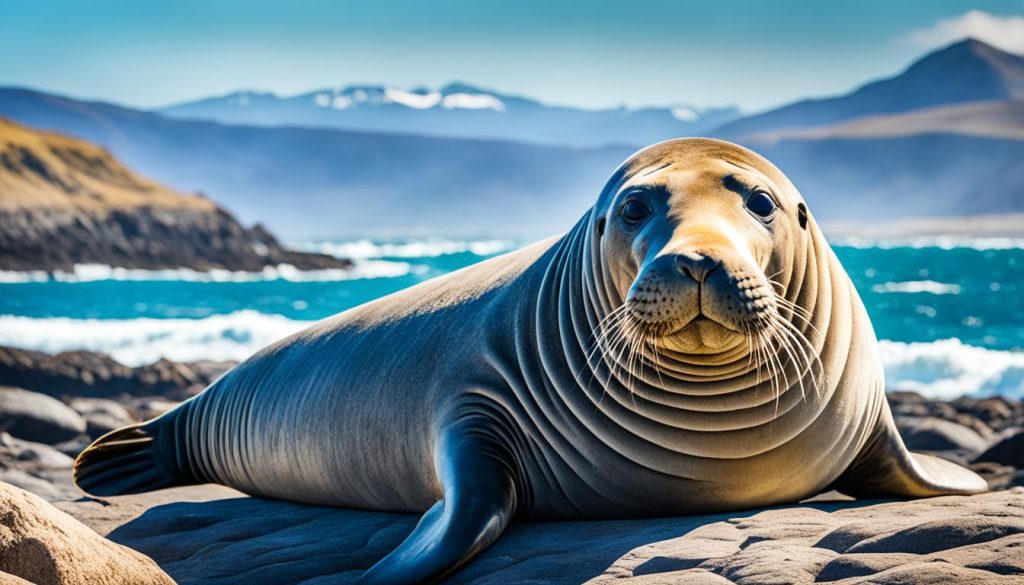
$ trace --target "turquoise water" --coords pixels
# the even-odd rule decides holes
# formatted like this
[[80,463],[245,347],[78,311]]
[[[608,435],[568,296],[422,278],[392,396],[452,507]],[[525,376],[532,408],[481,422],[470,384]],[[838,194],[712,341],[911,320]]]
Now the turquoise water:
[[[358,257],[357,279],[339,280],[337,274],[265,275],[222,275],[219,282],[194,282],[205,275],[169,273],[111,274],[98,269],[64,277],[64,282],[38,277],[0,284],[0,343],[52,351],[82,348],[108,352],[125,363],[144,363],[163,356],[179,359],[240,359],[273,340],[311,322],[514,247],[508,242],[473,243],[432,240],[395,245],[376,242],[302,245]],[[1024,394],[1024,247],[1013,241],[916,242],[836,244],[835,250],[859,290],[881,340],[890,384],[938,394],[981,393]]]
[[[907,342],[925,342],[955,337],[968,344],[998,350],[1024,350],[1024,304],[1021,299],[1024,288],[1024,249],[981,250],[965,247],[951,249],[902,247],[888,249],[835,246],[835,250],[863,299],[879,338]],[[948,286],[923,285],[906,287],[912,290],[924,288],[934,292],[896,292],[902,288],[885,283],[930,282]]]

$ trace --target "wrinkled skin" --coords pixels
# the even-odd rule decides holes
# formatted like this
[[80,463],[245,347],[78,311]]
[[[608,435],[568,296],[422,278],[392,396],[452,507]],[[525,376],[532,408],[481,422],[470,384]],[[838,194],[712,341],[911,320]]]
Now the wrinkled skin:
[[122,429],[98,440],[75,463],[78,485],[97,495],[138,492],[176,484],[215,481],[253,494],[318,504],[426,513],[408,540],[363,575],[366,583],[430,582],[453,572],[497,539],[511,520],[665,516],[746,508],[799,500],[833,486],[855,495],[920,496],[982,492],[986,485],[975,474],[946,461],[908,453],[895,429],[885,398],[876,339],[861,301],[793,186],[777,168],[748,150],[718,140],[688,139],[662,143],[636,153],[615,172],[592,209],[565,235],[433,280],[337,315],[259,352],[195,398],[156,420]]

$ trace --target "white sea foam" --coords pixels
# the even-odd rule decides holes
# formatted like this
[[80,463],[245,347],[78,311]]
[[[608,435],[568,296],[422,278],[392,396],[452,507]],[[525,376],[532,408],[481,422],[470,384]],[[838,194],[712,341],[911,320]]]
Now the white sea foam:
[[323,282],[398,277],[410,274],[423,274],[428,268],[408,263],[368,259],[356,259],[352,268],[342,269],[301,270],[290,264],[271,265],[258,272],[233,271],[217,269],[200,271],[185,268],[158,270],[132,269],[96,264],[75,264],[72,271],[57,271],[53,273],[42,271],[0,271],[0,283],[59,282],[136,281],[232,282],[236,283],[283,280],[293,282]]
[[905,389],[914,390],[931,397],[951,398],[963,395],[975,395],[979,396],[998,395],[1017,398],[1024,398],[1024,352],[992,350],[964,344],[959,339],[946,339],[937,341],[907,343],[882,340],[880,344],[888,390]]
[[426,258],[467,252],[479,256],[487,256],[510,250],[516,247],[515,242],[495,239],[483,240],[455,240],[433,239],[403,242],[382,243],[364,239],[352,241],[340,242],[301,242],[290,244],[291,248],[303,251],[321,253],[342,258],[359,259],[392,258]]
[[938,295],[942,295],[949,294],[956,295],[960,293],[961,289],[960,285],[943,283],[929,280],[917,281],[889,282],[873,285],[870,290],[877,293],[928,293]]
[[151,363],[163,357],[178,361],[211,360],[241,360],[263,347],[305,327],[311,323],[247,310],[197,319],[155,319],[147,318],[115,320],[56,318],[34,318],[6,315],[0,316],[0,345],[50,352],[73,350],[88,350],[106,353],[125,364],[135,366]]
[[881,238],[853,237],[839,238],[831,240],[832,244],[840,247],[889,249],[910,248],[914,249],[933,248],[948,250],[959,248],[968,248],[978,250],[997,250],[1024,249],[1024,238],[1000,237],[939,236],[922,236],[905,238]]
[[8,284],[15,283],[42,282],[49,280],[49,276],[47,272],[43,271],[0,271],[0,283],[4,283]]

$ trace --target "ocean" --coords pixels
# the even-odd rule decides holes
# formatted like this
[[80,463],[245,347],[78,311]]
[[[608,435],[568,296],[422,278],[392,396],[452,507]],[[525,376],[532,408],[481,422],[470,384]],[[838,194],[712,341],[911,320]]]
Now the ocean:
[[[52,352],[81,349],[105,352],[127,365],[141,365],[165,357],[178,361],[243,359],[256,350],[315,321],[430,278],[518,247],[519,241],[449,239],[297,242],[293,247],[355,259],[354,271],[298,271],[284,267],[256,273],[128,270],[82,264],[71,273],[56,274],[0,272],[0,344]],[[915,390],[933,397],[952,398],[960,395],[1024,397],[1024,239],[945,237],[892,240],[843,239],[832,243],[865,302],[881,345],[888,389]]]

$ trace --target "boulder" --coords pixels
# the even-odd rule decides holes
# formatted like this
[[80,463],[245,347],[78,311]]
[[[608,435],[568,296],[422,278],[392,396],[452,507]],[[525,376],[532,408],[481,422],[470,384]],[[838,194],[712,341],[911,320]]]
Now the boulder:
[[130,402],[131,409],[134,411],[138,420],[148,420],[161,415],[169,411],[178,406],[181,402],[165,400],[160,398],[143,398],[137,399]]
[[18,388],[0,387],[0,430],[22,439],[49,444],[54,444],[74,438],[86,431],[86,422],[78,413],[52,397]]
[[173,581],[150,559],[139,553],[106,540],[67,514],[57,509],[37,496],[7,484],[0,484],[0,571],[39,585],[112,585],[129,583],[139,585],[173,585]]
[[62,469],[71,470],[73,463],[73,459],[55,448],[45,444],[31,442],[17,439],[6,433],[0,433],[0,460],[6,465],[10,465],[15,462],[23,462],[50,469]]
[[69,406],[83,417],[87,424],[87,433],[93,440],[107,433],[137,421],[133,415],[123,406],[118,402],[113,400],[97,398],[74,398],[69,402]]
[[998,441],[975,458],[975,462],[992,462],[1020,469],[1024,469],[1024,430],[1018,430],[1018,431]]
[[1024,425],[1024,403],[1018,400],[1012,401],[1002,397],[975,398],[969,397],[961,397],[950,403],[958,412],[976,417],[996,431],[1003,431],[1012,427]]
[[5,433],[0,433],[0,480],[31,492],[50,501],[76,499],[81,494],[73,485],[71,475],[73,458],[55,448],[48,445],[20,440]]
[[908,448],[915,451],[938,452],[949,452],[966,453],[972,455],[979,453],[987,447],[988,441],[977,432],[969,427],[948,420],[932,417],[906,417],[902,416],[896,418],[896,424]]

